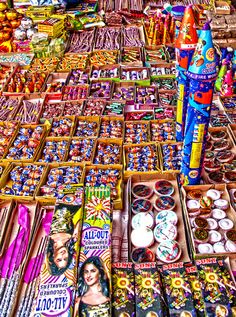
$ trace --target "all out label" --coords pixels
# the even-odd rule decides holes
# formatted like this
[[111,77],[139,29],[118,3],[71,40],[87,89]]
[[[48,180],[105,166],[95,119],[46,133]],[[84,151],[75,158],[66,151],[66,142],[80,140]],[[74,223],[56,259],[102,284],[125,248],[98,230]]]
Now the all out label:
[[[61,316],[65,313],[67,312],[70,307],[72,298],[71,294],[71,290],[67,288],[64,288],[62,284],[50,284],[46,285],[42,285],[40,286],[39,295],[37,299],[37,302],[35,310],[35,316],[56,316],[60,315]],[[60,287],[55,287],[55,286],[59,286]]]

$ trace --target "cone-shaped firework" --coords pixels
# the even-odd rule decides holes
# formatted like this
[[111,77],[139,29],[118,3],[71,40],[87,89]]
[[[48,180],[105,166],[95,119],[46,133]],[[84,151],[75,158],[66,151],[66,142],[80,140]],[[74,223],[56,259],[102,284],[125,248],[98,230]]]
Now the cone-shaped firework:
[[197,45],[188,70],[187,75],[190,80],[189,97],[189,102],[187,112],[182,162],[181,167],[181,180],[184,185],[190,184],[191,185],[199,184],[201,175],[206,139],[210,117],[210,113],[216,76],[216,56],[212,41],[212,36],[209,24],[207,21],[202,30]]
[[184,15],[180,29],[178,37],[175,44],[176,50],[176,59],[177,64],[176,65],[178,86],[178,93],[176,123],[176,137],[177,141],[183,141],[186,115],[186,111],[188,102],[189,86],[189,81],[185,74],[187,70],[195,49],[197,42],[197,34],[195,25],[194,20],[193,12],[191,6],[188,6],[185,10]]

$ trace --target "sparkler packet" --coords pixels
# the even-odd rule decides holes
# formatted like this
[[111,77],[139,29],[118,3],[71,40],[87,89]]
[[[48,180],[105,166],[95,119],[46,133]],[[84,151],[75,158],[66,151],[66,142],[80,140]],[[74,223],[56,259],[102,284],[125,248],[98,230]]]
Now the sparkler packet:
[[46,258],[41,270],[37,296],[33,316],[38,317],[46,317],[53,316],[68,317],[72,316],[76,283],[79,245],[79,235],[81,230],[82,220],[83,187],[77,184],[69,186],[61,186],[58,190],[59,196],[55,208],[49,236]]
[[135,293],[136,313],[136,317],[155,316],[160,316],[158,317],[166,316],[166,307],[165,305],[161,287],[161,280],[160,275],[157,269],[155,262],[135,264],[134,268],[135,276]]
[[169,317],[197,317],[193,302],[193,296],[188,279],[185,268],[183,262],[173,264],[163,265],[162,274],[163,275],[164,287],[166,294],[169,311]]
[[230,299],[228,296],[226,283],[222,276],[222,272],[223,262],[218,260],[215,258],[208,258],[206,259],[201,259],[196,261],[196,263],[198,270],[199,281],[202,289],[203,298],[205,303],[206,313],[208,317],[213,317],[218,316],[222,317],[231,316],[236,316],[232,315],[232,311],[230,305]]
[[100,316],[107,317],[111,316],[111,302],[110,298],[111,294],[111,280],[110,276],[111,272],[111,210],[110,187],[86,187],[85,198],[82,233],[81,237],[80,250],[78,273],[78,291],[74,309],[74,316]]
[[192,292],[193,297],[193,301],[196,312],[198,317],[205,317],[206,315],[204,301],[202,295],[201,286],[198,277],[198,273],[197,268],[196,266],[191,264],[191,265],[186,267],[185,270],[186,268],[187,277],[190,284],[190,288]]
[[134,276],[133,263],[128,262],[126,263],[112,263],[112,295],[113,293],[112,302],[112,317],[131,317],[135,316],[135,305]]

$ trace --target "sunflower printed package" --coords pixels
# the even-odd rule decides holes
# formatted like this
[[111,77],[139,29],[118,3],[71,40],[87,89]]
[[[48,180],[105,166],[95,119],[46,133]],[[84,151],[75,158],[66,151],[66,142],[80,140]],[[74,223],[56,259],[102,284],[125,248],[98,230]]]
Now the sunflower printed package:
[[149,263],[145,263],[135,264],[134,268],[135,270],[135,291],[136,313],[136,317],[157,316],[162,317],[166,316],[167,312],[166,311],[167,307],[166,307],[164,298],[162,292],[160,275],[155,262],[151,262]]
[[112,300],[112,312],[111,317],[133,317],[135,314],[135,290],[134,283],[135,285],[133,263],[130,262],[126,263],[112,263],[112,295],[113,293]]
[[223,267],[223,261],[216,258],[208,258],[206,259],[200,259],[196,261],[196,263],[198,270],[199,281],[202,289],[202,292],[205,304],[206,312],[206,317],[225,317],[236,316],[234,306],[231,310],[232,298],[229,294],[229,287],[232,291],[233,287],[235,290],[235,285],[232,285],[228,278],[225,274]]
[[163,265],[162,272],[164,287],[166,294],[167,302],[169,310],[169,317],[197,317],[193,302],[193,297],[192,293],[185,268],[183,262],[178,262],[180,263],[175,263],[171,264]]
[[77,285],[77,296],[74,309],[74,317],[111,317],[111,302],[110,298],[111,294],[111,213],[110,187],[86,187],[85,196],[85,200],[82,231],[80,249]]
[[46,257],[41,270],[33,315],[35,317],[48,317],[52,316],[69,317],[73,317],[73,310],[76,284],[79,247],[79,240],[82,224],[83,186],[76,184],[69,186],[62,186],[58,188],[58,197],[55,208],[49,235]]
[[198,278],[198,274],[197,267],[191,263],[185,267],[188,279],[193,296],[193,300],[195,309],[198,317],[205,317],[206,315],[205,307],[204,302],[202,295],[201,285]]

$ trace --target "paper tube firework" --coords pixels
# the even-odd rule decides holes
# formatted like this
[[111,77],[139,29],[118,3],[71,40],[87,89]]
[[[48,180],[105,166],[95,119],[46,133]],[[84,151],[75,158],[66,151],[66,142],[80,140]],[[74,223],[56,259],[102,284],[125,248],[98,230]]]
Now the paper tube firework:
[[186,76],[186,73],[194,52],[194,50],[197,44],[197,39],[198,39],[195,25],[194,20],[193,12],[191,6],[187,6],[185,10],[184,15],[180,29],[178,37],[175,44],[176,50],[176,64],[177,76],[176,76],[178,84],[177,95],[177,104],[176,127],[176,141],[183,141],[185,124],[186,117],[186,113],[188,101],[189,89],[189,80]]
[[212,40],[212,35],[208,21],[203,27],[195,51],[188,69],[187,76],[190,80],[189,93],[189,102],[187,110],[185,133],[183,148],[183,155],[181,167],[181,182],[185,185],[192,185],[199,184],[201,175],[206,139],[210,117],[210,113],[213,95],[215,80],[217,75],[216,68],[216,55]]

